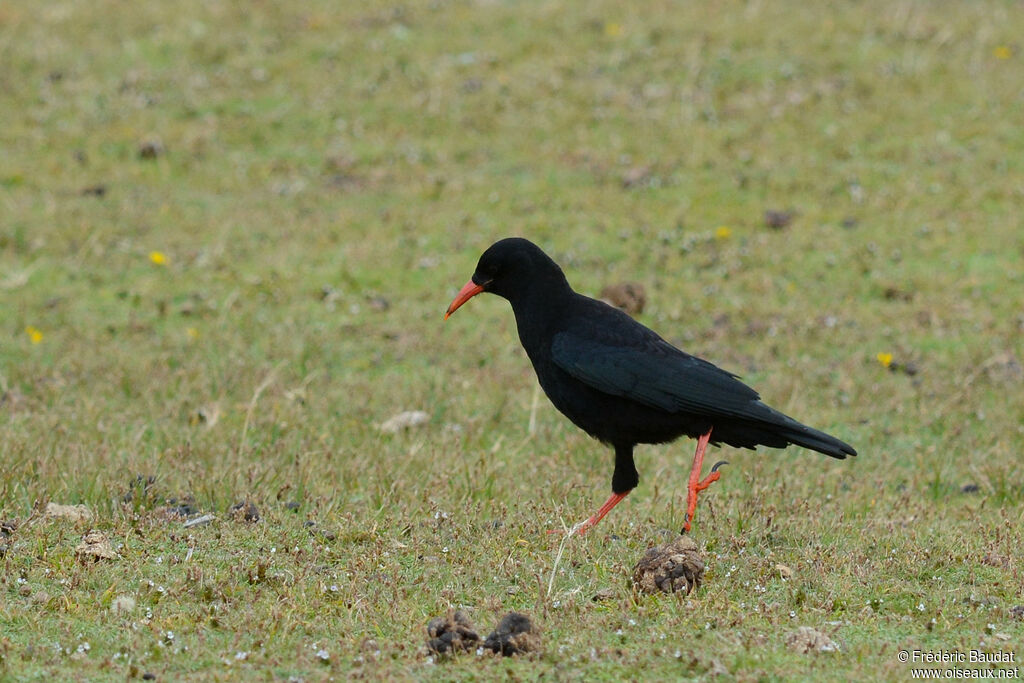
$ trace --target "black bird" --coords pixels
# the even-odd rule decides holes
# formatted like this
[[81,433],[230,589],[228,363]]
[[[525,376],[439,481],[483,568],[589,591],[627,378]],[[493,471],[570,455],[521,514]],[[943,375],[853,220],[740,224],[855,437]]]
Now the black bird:
[[640,482],[632,454],[636,443],[668,443],[683,435],[699,439],[688,484],[688,501],[684,532],[690,530],[699,492],[719,478],[718,463],[704,480],[699,479],[707,444],[752,448],[761,445],[782,449],[794,443],[841,460],[857,452],[847,443],[802,424],[763,403],[757,392],[714,364],[681,351],[617,308],[574,292],[559,266],[536,245],[523,238],[506,238],[495,243],[483,253],[473,275],[449,306],[445,319],[476,294],[489,291],[510,301],[515,316],[520,340],[533,365],[542,388],[556,408],[587,433],[616,450],[611,496],[593,516],[573,528],[583,533],[596,524]]

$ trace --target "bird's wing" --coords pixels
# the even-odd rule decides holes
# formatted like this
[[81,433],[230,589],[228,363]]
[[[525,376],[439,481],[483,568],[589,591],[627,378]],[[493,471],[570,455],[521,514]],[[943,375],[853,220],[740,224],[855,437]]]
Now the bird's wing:
[[630,335],[630,339],[615,339],[613,334],[584,335],[571,331],[562,331],[553,336],[551,351],[555,364],[570,375],[599,391],[633,400],[669,412],[691,412],[707,416],[725,415],[750,418],[760,406],[758,394],[731,374],[708,362],[680,351],[653,333],[640,336]]

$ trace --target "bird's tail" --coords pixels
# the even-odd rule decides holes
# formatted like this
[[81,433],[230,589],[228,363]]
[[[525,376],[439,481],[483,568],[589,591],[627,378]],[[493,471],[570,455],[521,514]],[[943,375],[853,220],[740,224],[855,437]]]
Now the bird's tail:
[[726,443],[735,447],[754,448],[759,445],[775,448],[785,448],[789,445],[798,445],[824,454],[839,459],[857,455],[856,450],[848,444],[826,433],[807,426],[759,401],[750,403],[740,418],[715,425],[712,437],[712,443]]
[[813,450],[838,459],[844,459],[848,456],[856,456],[857,452],[854,448],[845,442],[821,431],[809,427],[787,416],[779,414],[784,418],[778,432],[791,443]]
[[[828,434],[805,425],[761,402],[756,402],[750,406],[747,415],[748,423],[738,432],[733,435],[739,437],[740,444],[733,441],[733,445],[752,446],[760,444],[776,448],[784,448],[791,444],[798,445],[838,459],[844,459],[857,454],[855,449],[847,443]],[[730,442],[730,438],[725,438],[726,443]]]

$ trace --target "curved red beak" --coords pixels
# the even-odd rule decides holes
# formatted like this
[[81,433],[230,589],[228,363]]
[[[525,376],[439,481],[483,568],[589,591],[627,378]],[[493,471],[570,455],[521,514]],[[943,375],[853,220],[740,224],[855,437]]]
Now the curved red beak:
[[445,320],[467,301],[484,290],[483,286],[475,284],[471,279],[462,288],[449,306],[444,317]]

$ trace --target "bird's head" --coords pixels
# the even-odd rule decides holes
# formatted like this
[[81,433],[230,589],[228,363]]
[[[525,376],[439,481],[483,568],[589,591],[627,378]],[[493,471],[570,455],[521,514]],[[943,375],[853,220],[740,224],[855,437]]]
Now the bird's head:
[[472,277],[462,288],[448,308],[445,315],[445,320],[467,301],[481,292],[489,292],[503,297],[511,301],[538,286],[542,287],[554,282],[567,284],[559,266],[536,245],[526,239],[514,237],[503,239],[491,245],[481,256]]

